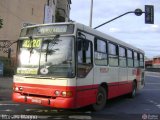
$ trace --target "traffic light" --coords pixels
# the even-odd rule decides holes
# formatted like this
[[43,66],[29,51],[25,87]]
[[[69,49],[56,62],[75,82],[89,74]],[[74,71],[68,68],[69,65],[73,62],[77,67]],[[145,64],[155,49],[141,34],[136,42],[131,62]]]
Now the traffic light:
[[152,5],[145,5],[145,23],[148,24],[154,24],[154,6]]
[[3,19],[0,18],[0,28],[2,28],[3,24]]

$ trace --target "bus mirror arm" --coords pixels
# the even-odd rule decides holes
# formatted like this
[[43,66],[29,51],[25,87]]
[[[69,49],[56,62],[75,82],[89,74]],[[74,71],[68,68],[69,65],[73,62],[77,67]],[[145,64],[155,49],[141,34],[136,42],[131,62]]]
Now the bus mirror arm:
[[78,51],[83,50],[87,51],[89,47],[89,42],[87,40],[85,35],[80,32],[78,32]]
[[83,41],[83,48],[86,52],[88,50],[89,46],[89,41],[85,41],[87,40]]
[[77,43],[78,51],[82,50],[87,51],[89,47],[89,41],[85,40],[87,39],[80,38],[79,40],[78,38],[78,45]]

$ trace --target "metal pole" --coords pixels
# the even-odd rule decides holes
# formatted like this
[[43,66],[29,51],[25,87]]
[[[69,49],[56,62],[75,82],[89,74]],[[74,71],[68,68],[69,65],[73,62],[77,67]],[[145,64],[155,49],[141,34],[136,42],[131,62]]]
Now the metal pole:
[[100,25],[94,28],[95,29],[96,29],[110,22],[112,22],[112,21],[117,19],[127,14],[134,13],[136,12],[134,11],[129,11],[131,12],[127,12],[121,15],[119,15],[119,16],[112,19],[108,21],[103,23]]
[[90,19],[89,26],[92,27],[92,20],[93,8],[93,0],[91,0],[91,4],[90,11]]

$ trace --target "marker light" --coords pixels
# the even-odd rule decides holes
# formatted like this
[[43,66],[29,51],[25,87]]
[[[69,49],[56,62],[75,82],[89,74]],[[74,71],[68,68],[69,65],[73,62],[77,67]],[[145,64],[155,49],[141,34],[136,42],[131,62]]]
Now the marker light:
[[23,91],[23,88],[21,87],[18,88],[20,89],[18,90]]
[[63,97],[71,97],[72,96],[72,92],[70,91],[63,91],[62,94]]

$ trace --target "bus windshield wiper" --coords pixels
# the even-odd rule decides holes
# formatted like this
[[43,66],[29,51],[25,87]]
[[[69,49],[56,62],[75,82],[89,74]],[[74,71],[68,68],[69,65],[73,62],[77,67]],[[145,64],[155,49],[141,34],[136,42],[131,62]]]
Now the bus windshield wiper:
[[[59,34],[57,35],[51,40],[49,41],[48,39],[47,44],[46,53],[45,62],[47,62],[48,51],[49,45],[51,42],[52,42],[54,47],[55,44],[59,44],[56,42],[60,40],[55,40],[57,39],[61,36]],[[56,50],[58,50],[57,48]],[[53,43],[53,42],[54,42],[55,43]]]
[[30,52],[29,61],[30,64],[31,53],[32,55],[33,49],[33,37],[31,35],[29,38],[30,42],[30,46],[31,44],[30,48]]

